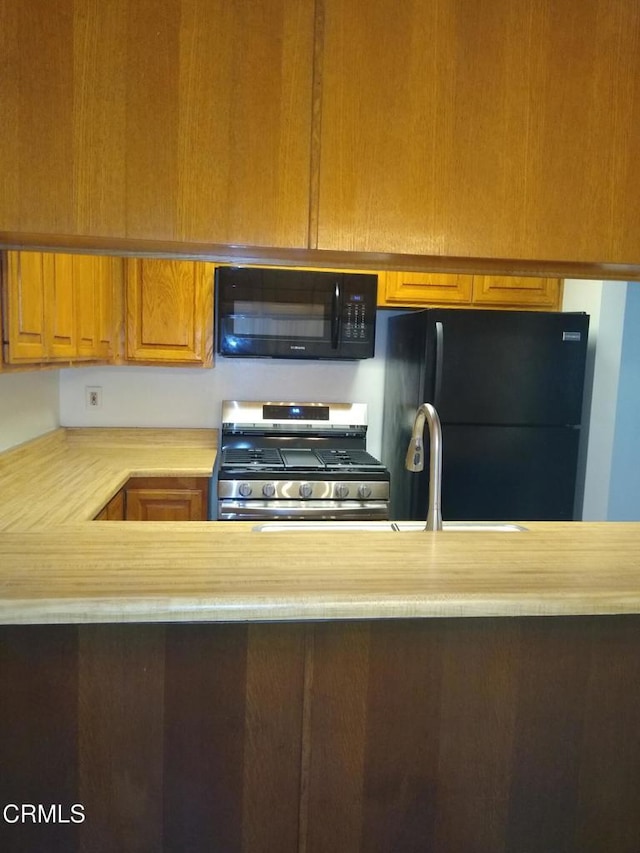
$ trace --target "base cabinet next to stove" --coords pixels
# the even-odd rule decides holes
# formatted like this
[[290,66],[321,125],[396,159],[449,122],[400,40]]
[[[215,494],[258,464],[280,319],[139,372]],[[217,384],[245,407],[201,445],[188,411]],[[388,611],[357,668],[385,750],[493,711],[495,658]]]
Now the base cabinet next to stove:
[[61,625],[0,627],[0,793],[3,803],[79,803],[86,818],[81,824],[4,824],[0,829],[2,851],[59,850],[71,853],[106,851],[265,853],[399,853],[430,850],[439,853],[524,853],[637,853],[640,823],[637,801],[640,769],[640,616],[373,620],[316,623]]
[[131,478],[126,484],[109,502],[96,517],[95,520],[156,521],[207,521],[208,514],[209,479],[201,477],[174,477],[150,478]]

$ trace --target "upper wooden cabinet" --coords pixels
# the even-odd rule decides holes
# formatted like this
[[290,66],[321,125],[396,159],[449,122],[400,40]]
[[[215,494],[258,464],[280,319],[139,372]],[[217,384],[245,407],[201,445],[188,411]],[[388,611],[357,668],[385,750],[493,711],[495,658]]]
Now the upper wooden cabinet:
[[559,310],[561,306],[562,294],[562,280],[549,278],[533,277],[501,276],[473,276],[473,288],[472,301],[474,305],[538,308],[545,310]]
[[31,252],[6,252],[3,257],[4,361],[14,364],[108,360],[117,355],[117,315],[122,284],[122,259],[109,257]]
[[378,306],[385,307],[456,306],[463,307],[534,309],[547,310],[560,310],[562,301],[562,280],[536,277],[452,275],[425,273],[411,273],[394,271],[381,278],[378,293]]
[[4,118],[0,146],[0,231],[297,247],[307,246],[308,233],[315,0],[262,0],[256,3],[209,0],[203,4],[181,0],[97,2],[78,0],[46,5],[37,0],[3,0],[0,13],[0,104]]
[[127,314],[126,355],[127,361],[180,364],[210,367],[213,363],[213,287],[214,263],[149,259],[126,259],[126,294]]
[[640,263],[640,159],[636,154],[640,131],[640,4],[635,0],[498,0],[470,6],[454,1],[397,4],[384,0],[361,3],[325,0],[318,248],[460,257]]
[[424,273],[408,273],[395,271],[386,273],[379,287],[379,304],[383,306],[387,305],[436,304],[468,305],[471,301],[473,277],[469,275],[455,275]]
[[263,247],[277,257],[294,248],[428,256],[586,264],[640,264],[640,108],[640,4],[635,0],[497,0],[471,5],[453,0],[398,4],[395,0],[265,0],[254,2],[172,0],[95,2],[91,0],[3,0],[0,9],[0,109],[4,120],[0,143],[0,229],[13,244],[22,235],[51,235],[71,246],[102,238],[148,240],[197,244]]

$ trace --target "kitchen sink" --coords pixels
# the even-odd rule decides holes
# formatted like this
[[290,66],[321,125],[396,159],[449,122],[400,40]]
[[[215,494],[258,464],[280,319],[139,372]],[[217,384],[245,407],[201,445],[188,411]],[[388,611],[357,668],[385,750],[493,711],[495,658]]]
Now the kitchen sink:
[[[256,532],[296,532],[313,531],[317,532],[342,531],[399,532],[408,532],[425,531],[425,521],[274,521],[260,523],[252,529]],[[515,523],[498,523],[474,521],[443,522],[443,531],[496,532],[507,533],[527,531],[527,528]]]

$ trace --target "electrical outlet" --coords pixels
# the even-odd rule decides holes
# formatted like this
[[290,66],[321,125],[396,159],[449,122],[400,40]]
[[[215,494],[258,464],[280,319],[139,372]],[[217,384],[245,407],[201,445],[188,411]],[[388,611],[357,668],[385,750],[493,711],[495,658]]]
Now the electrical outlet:
[[102,388],[99,386],[85,386],[86,404],[86,408],[99,408],[102,404]]

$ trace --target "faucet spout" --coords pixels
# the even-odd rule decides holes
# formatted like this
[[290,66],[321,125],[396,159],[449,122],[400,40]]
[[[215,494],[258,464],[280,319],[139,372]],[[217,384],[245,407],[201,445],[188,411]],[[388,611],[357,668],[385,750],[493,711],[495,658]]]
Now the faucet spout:
[[442,531],[441,499],[442,467],[442,429],[438,414],[434,406],[429,403],[423,403],[417,410],[414,420],[411,438],[407,452],[405,463],[407,470],[414,472],[422,471],[424,467],[424,442],[423,438],[425,421],[428,425],[430,445],[429,472],[429,496],[428,509],[425,530],[430,531]]

